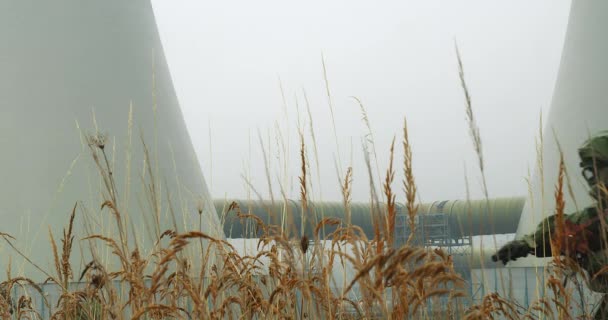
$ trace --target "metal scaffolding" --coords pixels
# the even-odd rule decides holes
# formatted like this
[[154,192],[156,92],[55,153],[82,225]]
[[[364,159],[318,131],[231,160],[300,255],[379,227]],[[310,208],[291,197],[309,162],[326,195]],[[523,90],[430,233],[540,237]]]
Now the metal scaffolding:
[[457,226],[452,226],[448,215],[444,213],[433,213],[431,214],[419,214],[414,217],[413,226],[414,230],[412,230],[412,226],[409,215],[403,214],[399,214],[396,218],[396,246],[401,246],[405,245],[411,235],[410,245],[429,247],[438,247],[443,249],[447,253],[451,255],[463,255],[471,252],[472,242],[471,236],[461,236],[459,232],[454,232],[453,228]]

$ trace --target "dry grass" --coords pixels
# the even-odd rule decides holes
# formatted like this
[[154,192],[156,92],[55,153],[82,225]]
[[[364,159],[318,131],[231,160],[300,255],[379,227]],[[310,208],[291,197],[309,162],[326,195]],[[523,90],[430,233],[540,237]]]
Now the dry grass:
[[[61,287],[61,295],[56,305],[48,305],[54,319],[225,319],[314,319],[383,318],[400,319],[406,316],[431,318],[427,305],[433,297],[448,296],[453,299],[464,295],[462,278],[454,272],[451,259],[441,251],[409,246],[395,248],[389,243],[394,241],[395,196],[391,187],[394,178],[393,157],[394,141],[390,148],[391,159],[384,183],[385,205],[376,215],[388,217],[388,222],[379,220],[379,230],[374,239],[367,239],[360,228],[336,219],[323,219],[315,224],[313,240],[304,236],[294,242],[283,229],[266,224],[257,217],[241,210],[234,202],[229,208],[242,220],[252,222],[261,233],[257,254],[253,256],[241,256],[229,242],[209,236],[199,230],[161,230],[158,224],[152,228],[156,238],[150,252],[145,254],[130,238],[129,229],[124,227],[125,215],[118,203],[117,192],[103,137],[94,136],[89,139],[92,157],[104,186],[104,201],[98,205],[112,217],[117,228],[116,238],[97,233],[87,234],[74,234],[74,225],[85,219],[76,205],[70,214],[59,245],[50,231],[49,235],[55,275],[47,271],[48,281]],[[14,298],[12,287],[24,283],[31,289],[43,292],[31,279],[14,277],[1,284],[0,309],[2,318],[40,318],[28,292]],[[75,241],[96,242],[111,249],[115,264],[102,261],[95,246],[90,246],[90,259],[78,279],[74,279],[71,255]],[[335,290],[332,275],[340,271],[336,261],[352,267],[355,271],[342,290]],[[308,202],[307,166],[304,141],[302,137],[300,154],[301,166],[300,187],[302,202]],[[352,170],[348,170],[344,182],[344,205],[349,207]],[[202,257],[192,257],[188,247],[205,245]],[[322,237],[319,230],[328,225],[338,226],[334,232]],[[157,188],[155,179],[150,179],[146,191],[153,194]],[[314,212],[304,205],[303,216],[314,221]],[[69,284],[80,279],[85,285],[77,288]],[[157,204],[157,195],[151,194],[149,201]],[[6,242],[13,243],[9,235],[2,235]],[[115,284],[128,291],[123,296]],[[387,289],[392,291],[391,300],[386,297]],[[201,267],[192,266],[199,260]]]
[[[173,215],[173,229],[161,230],[159,183],[155,178],[154,164],[143,141],[147,179],[142,179],[147,195],[153,224],[149,227],[154,245],[150,248],[140,247],[127,227],[127,215],[123,211],[106,147],[106,136],[90,135],[88,141],[93,161],[103,184],[101,209],[112,217],[118,234],[110,236],[99,233],[75,234],[74,224],[86,224],[86,217],[76,205],[70,214],[59,245],[49,230],[50,247],[55,271],[46,271],[21,252],[10,235],[0,233],[0,237],[18,254],[48,277],[47,281],[61,288],[60,298],[52,304],[43,297],[43,304],[51,313],[50,319],[381,319],[502,319],[537,319],[541,317],[571,319],[572,291],[566,286],[567,272],[576,266],[568,258],[554,257],[550,276],[544,286],[554,296],[540,298],[527,308],[494,292],[487,293],[477,304],[467,305],[463,303],[468,296],[465,279],[454,269],[453,258],[441,249],[415,246],[409,238],[404,245],[396,246],[395,228],[398,211],[394,189],[394,138],[388,153],[390,159],[383,183],[384,202],[380,202],[376,193],[369,154],[365,149],[372,205],[370,214],[374,224],[374,238],[368,239],[360,227],[352,224],[350,213],[353,172],[350,166],[340,183],[346,220],[318,217],[311,203],[310,171],[303,133],[300,126],[300,163],[299,188],[302,205],[302,228],[310,222],[314,228],[310,239],[303,228],[295,239],[285,223],[293,212],[274,212],[274,216],[283,216],[280,223],[269,224],[233,203],[227,208],[243,223],[254,226],[259,237],[257,252],[243,256],[227,241],[202,232],[202,205],[197,209],[199,216],[198,229],[179,231]],[[6,281],[0,283],[0,319],[40,319],[44,316],[32,302],[33,291],[44,292],[39,284],[26,277],[12,277],[9,269]],[[407,125],[404,121],[402,142],[405,202],[411,231],[416,228],[417,190],[413,170],[413,158]],[[467,117],[482,176],[484,168],[479,131],[475,123],[461,62],[458,56],[462,85],[465,92]],[[556,194],[557,235],[566,232],[564,218],[564,165],[562,159]],[[78,279],[74,277],[75,263],[70,257],[76,240],[88,243],[90,257]],[[263,155],[269,192],[273,196],[269,163],[262,136],[258,133]],[[97,246],[106,246],[111,252],[110,262],[101,258]],[[552,252],[562,252],[570,244],[554,241]],[[327,94],[333,121],[333,110],[325,66],[323,62]],[[310,123],[317,167],[316,142]],[[336,284],[335,274],[342,274],[342,284]],[[324,233],[325,226],[333,226],[331,233]],[[366,115],[364,120],[372,135]]]
[[[386,217],[385,221],[378,220],[374,239],[367,239],[359,227],[334,218],[321,219],[313,230],[313,238],[292,239],[284,229],[269,225],[256,216],[242,210],[235,202],[228,209],[244,222],[253,223],[261,235],[256,255],[241,256],[229,242],[209,236],[197,229],[178,233],[175,229],[159,232],[152,251],[144,256],[137,245],[126,240],[131,236],[123,224],[124,216],[116,202],[116,191],[103,145],[92,137],[92,154],[105,186],[106,200],[99,205],[112,216],[118,229],[117,239],[98,234],[75,235],[73,226],[81,218],[75,205],[58,246],[51,232],[49,236],[55,269],[48,281],[61,287],[61,295],[55,307],[45,303],[52,312],[51,319],[378,319],[433,319],[439,316],[447,318],[485,319],[503,316],[510,319],[526,319],[539,310],[551,316],[554,311],[543,299],[527,310],[495,293],[487,294],[480,303],[465,310],[459,299],[467,296],[462,277],[454,270],[452,258],[441,250],[407,245],[394,247],[396,196],[392,190],[394,141],[389,148],[390,161],[383,186],[385,201],[378,215]],[[26,293],[16,297],[11,294],[13,286],[20,285],[41,292],[41,288],[28,278],[12,278],[0,284],[0,317],[7,319],[38,319],[43,317],[32,304],[30,294]],[[78,279],[86,284],[78,288],[70,286],[74,279],[70,257],[75,239],[98,242],[109,247],[117,263],[107,270],[92,246],[91,259]],[[411,166],[412,157],[406,128],[404,124],[405,172],[405,192],[411,220],[415,219],[416,207],[414,201],[416,190]],[[552,303],[557,304],[560,318],[570,318],[568,312],[569,298],[557,272],[546,284],[555,294]],[[307,167],[303,137],[300,145],[301,175],[299,180],[302,202],[308,202]],[[336,291],[331,275],[344,270],[347,264],[355,271],[341,289]],[[352,172],[349,168],[344,180],[343,191],[345,208],[349,207]],[[193,257],[188,249],[193,246],[204,246],[203,257]],[[430,308],[430,304],[440,298],[447,299],[447,308]],[[334,231],[322,238],[319,230],[328,225],[338,226]],[[556,188],[556,201],[563,201],[562,186]],[[127,294],[121,295],[115,284],[127,289]],[[311,215],[310,207],[304,206],[303,215]],[[6,242],[12,244],[10,236],[2,235]],[[563,266],[560,259],[556,259],[556,266]],[[147,191],[151,192],[155,189],[151,183]],[[200,268],[192,266],[200,260]]]
[[415,218],[418,211],[418,206],[416,203],[416,186],[413,171],[413,157],[410,144],[407,126],[407,121],[404,117],[403,136],[404,159],[403,163],[404,179],[404,188],[406,200],[406,207],[409,218],[408,222],[410,230],[413,230],[405,243],[410,244],[415,233],[416,227],[416,223]]
[[[50,232],[49,237],[56,275],[46,272],[48,281],[61,287],[61,295],[55,307],[45,303],[53,311],[51,319],[378,319],[433,319],[439,316],[446,318],[489,319],[504,317],[510,319],[533,319],[537,313],[570,320],[571,294],[563,283],[564,259],[554,258],[555,273],[547,280],[547,288],[554,293],[553,299],[536,301],[528,310],[495,293],[488,293],[480,303],[464,310],[459,298],[467,297],[464,280],[454,269],[451,257],[441,250],[407,245],[394,247],[395,205],[396,195],[392,192],[394,140],[390,147],[390,161],[383,186],[385,201],[378,215],[386,217],[385,221],[378,220],[374,239],[367,239],[359,227],[334,218],[323,219],[316,224],[312,238],[291,239],[285,230],[267,224],[256,216],[242,211],[235,202],[228,209],[244,222],[254,223],[261,235],[256,255],[241,256],[229,242],[209,236],[197,229],[178,233],[175,229],[159,232],[152,251],[143,256],[138,246],[128,241],[129,233],[123,226],[123,215],[116,201],[116,191],[103,144],[92,138],[92,154],[105,186],[106,200],[99,205],[112,216],[118,228],[117,238],[110,238],[101,234],[75,235],[73,226],[81,217],[75,205],[70,215],[59,246]],[[10,278],[10,270],[8,280],[0,284],[0,317],[4,319],[40,319],[43,315],[32,305],[30,293],[12,296],[13,287],[18,285],[42,292],[37,284],[26,278]],[[99,242],[109,247],[117,263],[107,270],[92,246],[90,261],[79,278],[85,285],[78,288],[69,286],[74,279],[70,257],[75,239]],[[405,193],[411,221],[416,217],[415,197],[416,191],[412,170],[412,156],[406,128],[404,124],[404,149]],[[300,191],[303,204],[308,202],[307,167],[303,137],[300,148],[301,172]],[[340,291],[336,290],[331,275],[344,270],[346,264],[355,271]],[[563,216],[563,162],[556,194],[557,216]],[[344,208],[349,208],[352,172],[349,168],[343,181]],[[193,257],[187,249],[193,246],[204,246],[203,257]],[[429,308],[430,303],[440,298],[447,299],[446,309]],[[320,230],[329,225],[338,226],[334,231],[321,238]],[[114,284],[127,288],[127,295],[121,295]],[[566,244],[554,242],[556,253]],[[12,245],[10,235],[2,234],[4,240]],[[564,224],[559,222],[557,232],[563,232]],[[310,215],[307,205],[302,215]],[[200,260],[200,268],[192,266]],[[149,185],[149,193],[155,186]]]

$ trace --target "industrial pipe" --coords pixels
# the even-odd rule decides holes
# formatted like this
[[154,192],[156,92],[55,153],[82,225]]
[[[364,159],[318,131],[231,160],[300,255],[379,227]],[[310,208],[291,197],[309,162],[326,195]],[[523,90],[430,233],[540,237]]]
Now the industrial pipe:
[[[485,200],[461,200],[437,201],[420,205],[417,214],[421,215],[425,214],[442,213],[448,215],[448,222],[451,232],[450,237],[456,239],[468,236],[515,233],[525,201],[525,197],[513,197],[511,198],[500,198]],[[250,213],[260,218],[265,224],[278,226],[284,225],[289,233],[296,236],[300,236],[302,229],[302,215],[304,214],[307,222],[304,227],[304,234],[311,238],[315,221],[321,221],[322,217],[330,217],[345,220],[344,205],[340,202],[331,202],[309,203],[307,210],[303,212],[301,202],[292,200],[271,202],[267,201],[257,201],[235,200],[242,213]],[[250,219],[245,220],[237,218],[235,210],[227,210],[232,200],[214,200],[216,210],[224,221],[224,231],[228,238],[254,238],[260,236],[260,231],[254,229]],[[360,227],[368,238],[373,237],[373,227],[370,203],[352,203],[350,207],[352,224]],[[407,210],[404,204],[397,203],[398,214],[407,214]],[[325,234],[335,231],[335,227],[325,227]],[[382,204],[380,209],[385,210]]]

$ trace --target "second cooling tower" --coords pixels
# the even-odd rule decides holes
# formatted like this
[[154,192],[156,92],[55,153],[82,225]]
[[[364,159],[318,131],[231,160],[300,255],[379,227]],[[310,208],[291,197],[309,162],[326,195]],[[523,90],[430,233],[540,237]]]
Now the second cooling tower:
[[554,213],[555,207],[554,190],[557,182],[560,153],[560,146],[564,157],[568,178],[565,182],[572,188],[573,198],[566,192],[566,213],[571,213],[592,204],[586,184],[582,178],[577,149],[592,135],[602,130],[608,129],[608,91],[606,87],[608,80],[608,38],[605,33],[608,28],[608,1],[600,0],[573,0],[569,20],[560,67],[550,110],[544,131],[542,174],[540,167],[536,170],[532,186],[533,198],[527,202],[521,217],[518,230],[518,236],[533,231],[542,218]]

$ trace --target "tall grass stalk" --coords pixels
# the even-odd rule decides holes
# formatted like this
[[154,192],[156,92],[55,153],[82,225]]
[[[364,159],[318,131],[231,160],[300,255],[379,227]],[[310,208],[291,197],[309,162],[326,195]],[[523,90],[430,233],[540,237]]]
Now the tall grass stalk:
[[[498,250],[498,245],[496,237],[494,213],[490,203],[485,168],[482,142],[480,133],[473,110],[471,98],[465,78],[464,69],[461,56],[457,45],[455,42],[455,50],[458,64],[459,76],[465,99],[465,112],[469,128],[469,132],[478,162],[478,166],[482,179],[482,190],[486,204],[486,208],[488,215],[488,224],[490,225],[494,248],[496,250]],[[499,270],[501,287],[505,293],[506,287],[501,269]],[[480,252],[483,252],[483,236],[480,240]],[[480,260],[481,269],[484,270],[485,268],[483,259]],[[481,229],[483,228],[484,222],[480,223]],[[484,230],[479,230],[482,235]]]
[[417,229],[416,222],[416,216],[418,212],[418,205],[415,203],[417,191],[413,171],[413,157],[409,137],[407,123],[407,121],[404,117],[403,132],[403,145],[404,153],[403,166],[404,178],[403,182],[406,201],[406,210],[407,210],[410,233],[406,242],[407,245],[411,244]]

